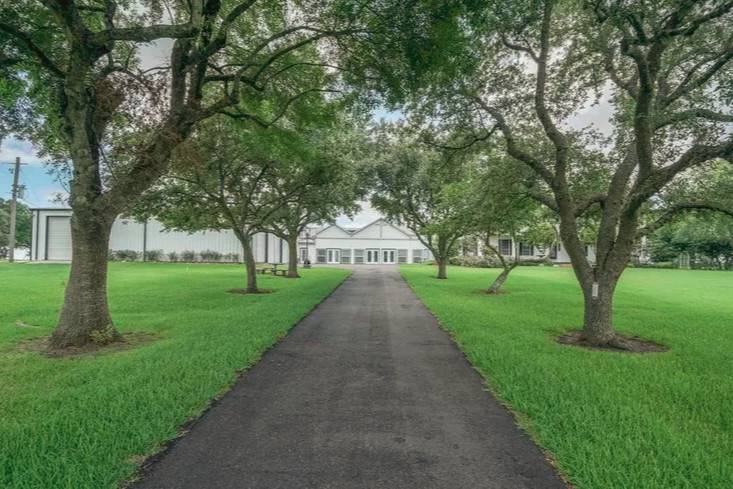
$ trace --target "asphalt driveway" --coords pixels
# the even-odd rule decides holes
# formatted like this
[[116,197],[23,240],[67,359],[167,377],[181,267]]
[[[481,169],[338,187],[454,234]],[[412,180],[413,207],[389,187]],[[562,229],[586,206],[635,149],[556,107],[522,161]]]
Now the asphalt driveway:
[[355,267],[353,275],[255,366],[238,380],[232,390],[144,473],[136,488],[205,489],[271,489],[332,488],[336,489],[521,488],[555,489],[565,487],[535,444],[516,427],[512,417],[486,390],[480,377],[404,282],[395,267]]

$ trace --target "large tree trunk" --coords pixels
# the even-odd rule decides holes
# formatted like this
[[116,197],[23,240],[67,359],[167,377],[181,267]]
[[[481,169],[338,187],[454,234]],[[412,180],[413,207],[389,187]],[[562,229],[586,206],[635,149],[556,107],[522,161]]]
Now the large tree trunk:
[[243,248],[243,254],[247,279],[246,293],[258,293],[259,291],[257,284],[256,271],[256,264],[249,235],[241,241]]
[[498,294],[502,286],[503,286],[512,270],[518,265],[515,263],[509,266],[505,266],[500,274],[494,281],[488,289],[487,292],[489,294]]
[[437,258],[438,272],[437,278],[440,279],[447,279],[447,261],[449,261],[445,258]]
[[298,236],[299,235],[295,234],[288,237],[287,241],[288,245],[288,268],[287,277],[292,278],[299,278],[298,267],[297,265],[298,261],[297,246]]
[[604,346],[615,343],[616,335],[613,325],[613,299],[616,283],[614,279],[603,279],[587,287],[583,287],[584,301],[584,313],[583,338],[592,345],[600,346]]
[[107,263],[109,236],[112,222],[107,219],[91,217],[82,220],[77,213],[71,217],[72,249],[72,258],[70,274],[65,293],[65,298],[58,324],[51,337],[50,349],[59,349],[74,346],[81,346],[90,342],[107,343],[120,339],[120,335],[114,328],[108,306],[107,297]]

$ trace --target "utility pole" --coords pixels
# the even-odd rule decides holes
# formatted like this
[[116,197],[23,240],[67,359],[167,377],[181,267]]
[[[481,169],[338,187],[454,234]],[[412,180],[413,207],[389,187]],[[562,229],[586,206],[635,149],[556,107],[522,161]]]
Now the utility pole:
[[16,224],[17,202],[19,190],[20,158],[21,157],[16,157],[14,167],[10,209],[10,224],[8,240],[8,258],[9,262],[14,262],[14,256],[16,236]]

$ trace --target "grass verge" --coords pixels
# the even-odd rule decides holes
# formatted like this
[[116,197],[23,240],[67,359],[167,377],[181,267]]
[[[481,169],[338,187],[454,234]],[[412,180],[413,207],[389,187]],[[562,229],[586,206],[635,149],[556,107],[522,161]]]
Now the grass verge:
[[630,269],[622,278],[615,300],[615,321],[619,331],[658,342],[670,348],[664,353],[633,354],[590,350],[558,344],[554,337],[582,324],[582,298],[571,269],[527,266],[515,270],[507,282],[505,294],[490,296],[475,292],[486,287],[499,271],[450,267],[447,280],[436,280],[434,266],[402,266],[401,271],[408,283],[454,338],[487,381],[491,388],[517,415],[519,423],[555,458],[562,472],[578,489],[660,489],[685,488],[728,489],[733,487],[733,274],[723,272],[672,270]]
[[182,424],[200,414],[212,400],[230,388],[238,372],[245,370],[347,276],[347,270],[318,268],[302,271],[303,278],[294,280],[258,275],[259,284],[278,293],[244,296],[226,292],[245,283],[243,267],[234,265],[111,263],[109,279],[110,308],[117,327],[122,333],[152,333],[159,338],[136,347],[103,354],[51,359],[17,345],[52,332],[61,303],[69,266],[54,264],[0,264],[0,444],[0,487],[17,489],[58,488],[111,488],[132,475],[144,457],[156,452],[166,440],[176,437]]

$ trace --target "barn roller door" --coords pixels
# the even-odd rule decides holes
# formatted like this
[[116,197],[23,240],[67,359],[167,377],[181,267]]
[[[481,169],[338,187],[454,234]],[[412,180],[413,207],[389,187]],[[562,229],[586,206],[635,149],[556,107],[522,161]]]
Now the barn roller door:
[[46,249],[46,260],[71,260],[72,254],[71,228],[70,223],[70,217],[58,216],[50,216],[47,218]]

